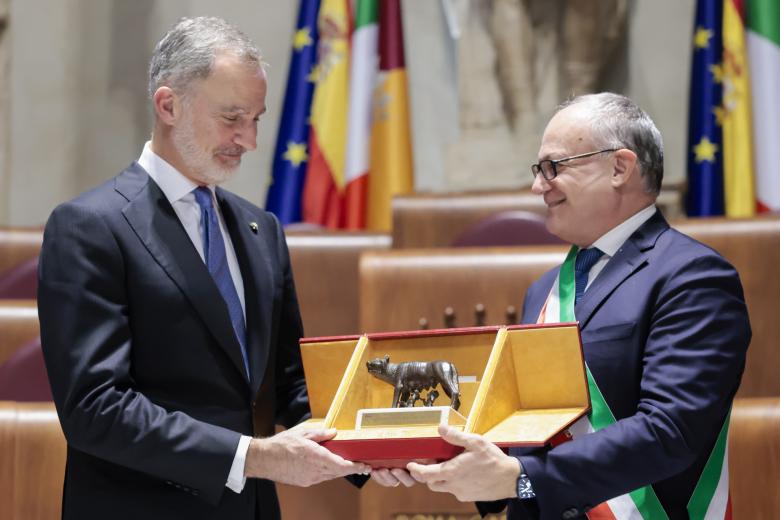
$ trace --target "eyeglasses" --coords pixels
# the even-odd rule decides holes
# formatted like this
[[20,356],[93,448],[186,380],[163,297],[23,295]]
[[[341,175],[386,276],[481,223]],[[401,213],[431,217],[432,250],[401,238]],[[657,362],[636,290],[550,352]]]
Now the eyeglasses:
[[541,174],[545,180],[550,181],[554,179],[558,174],[557,165],[564,162],[576,159],[584,158],[603,153],[616,151],[619,149],[606,149],[602,150],[590,152],[555,160],[543,160],[536,164],[531,165],[531,171],[535,179],[538,174]]

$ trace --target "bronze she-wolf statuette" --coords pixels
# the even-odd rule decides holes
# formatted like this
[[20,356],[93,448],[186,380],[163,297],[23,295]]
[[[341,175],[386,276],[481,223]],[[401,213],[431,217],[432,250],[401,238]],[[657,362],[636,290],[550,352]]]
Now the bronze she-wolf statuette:
[[[412,362],[390,363],[387,355],[383,358],[376,358],[366,363],[369,373],[381,380],[393,385],[394,391],[392,407],[413,407],[418,400],[423,402],[424,406],[432,406],[439,394],[435,389],[437,385],[441,385],[442,389],[451,400],[451,407],[456,410],[460,407],[460,395],[457,369],[451,362],[441,360],[426,362]],[[427,395],[423,398],[420,393],[427,390]]]

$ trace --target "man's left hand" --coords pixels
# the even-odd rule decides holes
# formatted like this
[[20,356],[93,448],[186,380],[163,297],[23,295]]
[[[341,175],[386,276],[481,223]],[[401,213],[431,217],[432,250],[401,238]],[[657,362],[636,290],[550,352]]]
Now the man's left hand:
[[438,464],[427,465],[411,462],[406,466],[410,473],[417,481],[425,484],[433,491],[451,493],[461,502],[498,500],[517,496],[517,482],[521,468],[518,460],[507,455],[491,442],[480,435],[465,433],[445,425],[439,425],[439,433],[448,443],[464,447],[464,452],[449,460]]

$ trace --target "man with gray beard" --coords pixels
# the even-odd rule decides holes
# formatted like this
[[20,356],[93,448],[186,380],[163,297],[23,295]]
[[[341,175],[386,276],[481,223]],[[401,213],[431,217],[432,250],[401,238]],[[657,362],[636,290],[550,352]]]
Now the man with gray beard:
[[314,430],[274,434],[274,423],[290,427],[308,416],[309,410],[298,345],[302,328],[284,233],[275,217],[217,186],[235,173],[244,152],[256,149],[257,121],[265,111],[267,81],[258,50],[244,34],[218,18],[181,19],[157,45],[151,61],[149,91],[155,114],[154,133],[137,160],[113,179],[56,208],[47,223],[40,262],[38,299],[42,344],[57,411],[68,445],[62,517],[77,519],[274,519],[280,517],[273,481],[305,486],[351,474],[369,472],[369,467],[344,460],[317,444],[334,436],[334,431]]

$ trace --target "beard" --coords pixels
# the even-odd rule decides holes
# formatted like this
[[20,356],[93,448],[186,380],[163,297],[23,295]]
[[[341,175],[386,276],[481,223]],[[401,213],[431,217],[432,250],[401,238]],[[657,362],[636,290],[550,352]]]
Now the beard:
[[[228,180],[235,174],[238,168],[238,163],[234,166],[225,166],[217,163],[212,152],[202,148],[197,143],[193,113],[192,109],[186,109],[185,114],[180,124],[175,127],[172,132],[172,139],[173,145],[185,165],[196,179],[201,182],[212,185],[219,184]],[[218,150],[219,153],[236,154],[240,155],[245,150],[241,147],[235,146]]]

